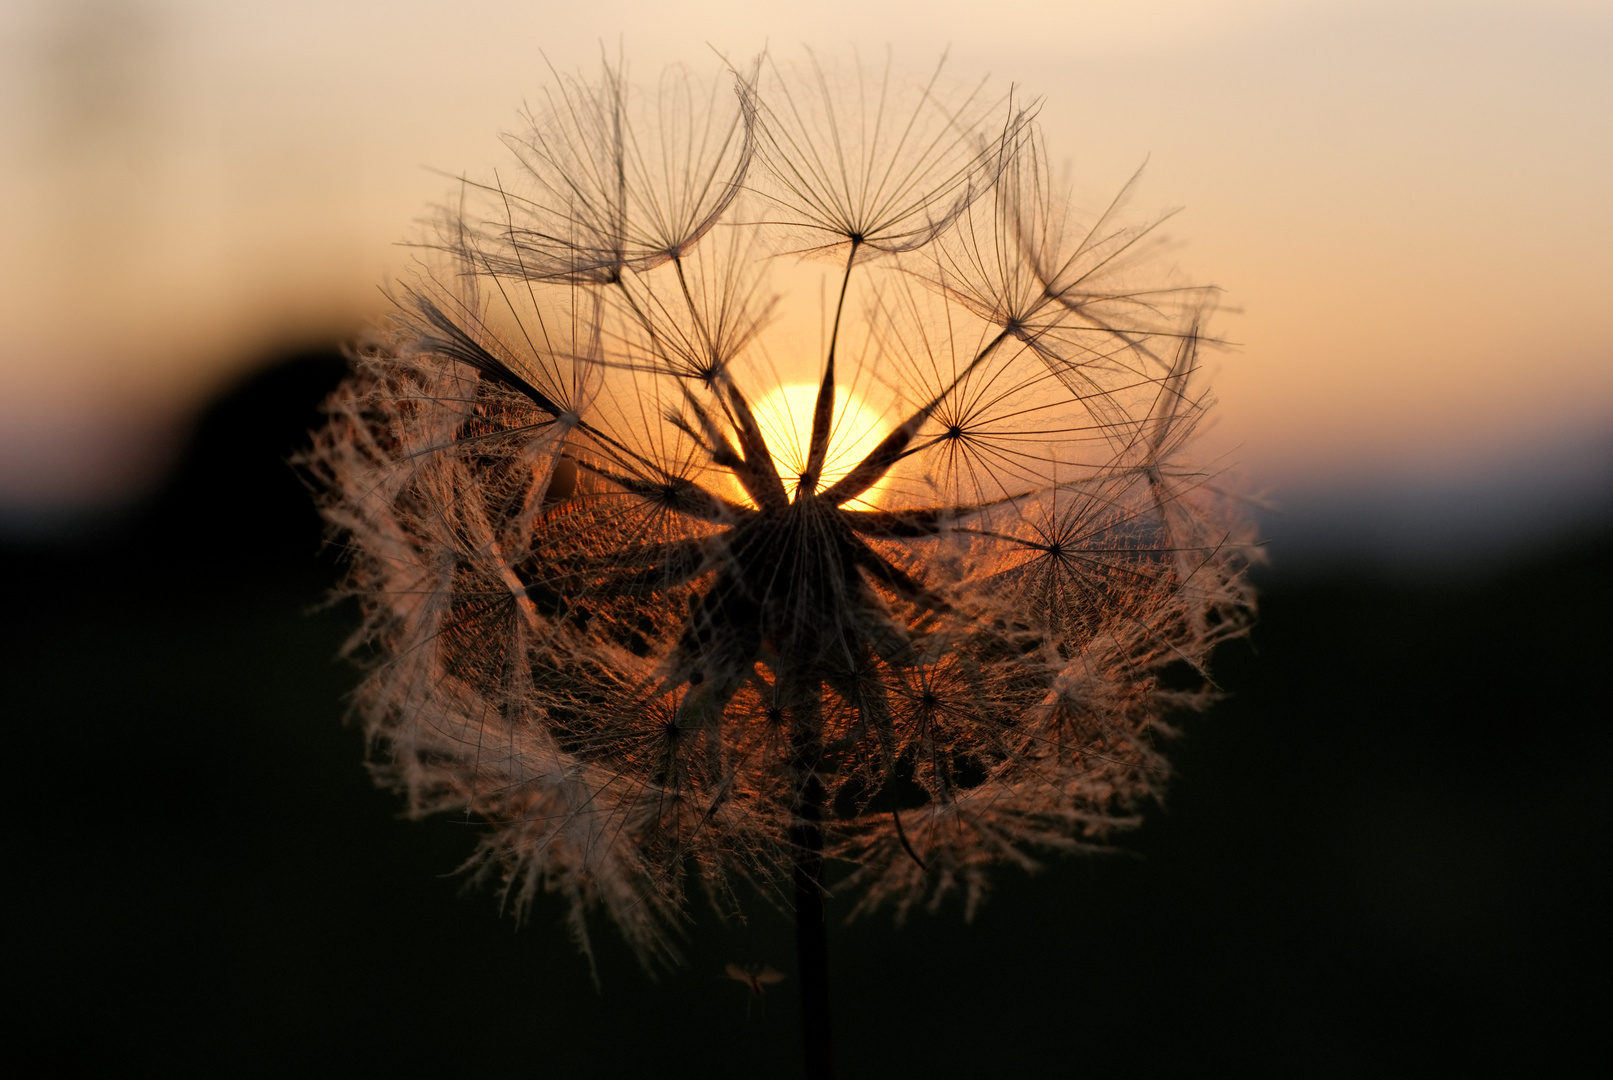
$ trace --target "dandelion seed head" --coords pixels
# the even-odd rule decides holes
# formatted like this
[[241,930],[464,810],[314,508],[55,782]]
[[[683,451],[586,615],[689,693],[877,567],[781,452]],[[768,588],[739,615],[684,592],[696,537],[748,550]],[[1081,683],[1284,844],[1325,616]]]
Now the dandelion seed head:
[[[672,935],[693,881],[728,909],[746,892],[828,881],[861,911],[983,899],[992,866],[1103,846],[1163,790],[1168,715],[1212,700],[1208,655],[1248,626],[1251,534],[1242,512],[1189,457],[1192,429],[1209,404],[1199,361],[1212,292],[1146,283],[1149,228],[1115,206],[1081,218],[1052,187],[1031,110],[1013,98],[897,76],[889,65],[808,58],[795,68],[770,61],[708,77],[673,68],[647,93],[607,63],[597,76],[559,76],[509,143],[521,167],[489,183],[463,183],[423,245],[418,275],[393,289],[398,312],[361,350],[308,459],[328,522],[352,556],[348,586],[365,611],[357,638],[376,657],[357,698],[379,778],[406,795],[412,813],[467,812],[487,822],[476,862],[522,911],[543,891],[564,896],[585,949],[587,912],[603,912],[651,965],[673,958]],[[800,331],[803,305],[822,316],[817,350]]]

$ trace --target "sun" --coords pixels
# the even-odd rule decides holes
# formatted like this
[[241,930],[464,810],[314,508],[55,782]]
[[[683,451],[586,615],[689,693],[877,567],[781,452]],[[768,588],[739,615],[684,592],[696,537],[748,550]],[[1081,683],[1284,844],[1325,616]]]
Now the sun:
[[[793,491],[806,469],[813,414],[819,390],[817,383],[783,383],[764,396],[753,410],[776,467],[787,488]],[[824,490],[844,476],[879,444],[889,431],[880,414],[852,393],[837,388],[830,443],[817,490]],[[887,481],[883,478],[853,502],[876,503]]]

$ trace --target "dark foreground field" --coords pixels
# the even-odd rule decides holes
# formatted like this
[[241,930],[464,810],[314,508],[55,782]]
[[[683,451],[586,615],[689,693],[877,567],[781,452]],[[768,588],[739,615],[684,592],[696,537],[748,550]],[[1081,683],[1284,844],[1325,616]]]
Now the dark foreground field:
[[[301,491],[281,463],[340,368],[331,356],[310,356],[251,381],[209,413],[175,479],[141,514],[73,543],[5,547],[0,659],[7,752],[3,980],[10,1055],[101,1075],[790,1076],[798,1071],[792,978],[755,1003],[722,974],[726,962],[792,967],[788,921],[759,903],[749,926],[723,925],[697,905],[683,970],[648,982],[606,925],[596,928],[603,993],[561,929],[559,904],[542,904],[523,928],[453,873],[472,845],[474,824],[399,821],[395,798],[370,787],[358,735],[341,721],[354,670],[334,658],[354,612],[316,608],[335,573]],[[831,937],[837,1055],[844,1077],[1252,1075],[1294,1076],[1563,1075],[1607,1056],[1613,736],[1609,698],[1613,537],[1565,541],[1501,571],[1423,585],[1367,574],[1285,578],[1277,551],[1254,639],[1217,657],[1229,700],[1185,725],[1171,797],[1114,856],[1057,861],[1033,878],[1010,870],[972,926],[953,905],[896,929],[883,917],[835,928]]]

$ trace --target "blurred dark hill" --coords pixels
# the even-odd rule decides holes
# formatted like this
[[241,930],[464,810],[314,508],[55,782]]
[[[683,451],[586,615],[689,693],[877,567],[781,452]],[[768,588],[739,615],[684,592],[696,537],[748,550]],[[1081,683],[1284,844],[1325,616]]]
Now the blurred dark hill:
[[[11,1054],[39,1071],[174,1076],[266,1074],[796,1076],[793,975],[757,1003],[721,973],[726,962],[794,968],[785,918],[757,903],[749,926],[720,923],[697,901],[683,970],[650,983],[606,926],[595,926],[602,995],[547,902],[523,929],[453,872],[473,846],[474,823],[399,821],[397,799],[370,786],[358,734],[341,721],[356,672],[336,657],[355,612],[321,602],[339,570],[286,458],[302,443],[343,364],[334,352],[307,353],[243,382],[200,420],[192,447],[167,487],[118,531],[74,544],[4,547],[6,619],[0,621],[0,703],[13,768],[5,786],[4,1001]],[[1264,581],[1262,622],[1252,638],[1217,657],[1228,700],[1183,724],[1172,793],[1116,856],[1055,862],[1034,879],[1010,870],[972,926],[952,903],[895,931],[886,917],[834,929],[831,942],[839,1059],[844,1077],[1253,1075],[1292,1076],[1564,1075],[1606,1056],[1613,744],[1605,676],[1613,593],[1613,536],[1586,536],[1483,576],[1423,582],[1370,575],[1284,577],[1281,549]]]
[[164,486],[134,513],[125,534],[147,559],[215,572],[223,566],[257,567],[269,574],[307,574],[307,559],[320,548],[322,531],[307,489],[286,462],[309,443],[309,434],[324,422],[319,406],[345,375],[348,366],[339,349],[302,350],[256,370],[222,395],[198,418],[187,450]]

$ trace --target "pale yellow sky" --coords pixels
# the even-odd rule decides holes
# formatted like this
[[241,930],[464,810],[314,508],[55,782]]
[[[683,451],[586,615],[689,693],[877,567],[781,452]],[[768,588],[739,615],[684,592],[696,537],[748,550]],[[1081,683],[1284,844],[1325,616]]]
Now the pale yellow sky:
[[68,503],[119,497],[160,468],[163,431],[267,348],[347,333],[381,303],[377,285],[408,261],[397,242],[446,183],[422,165],[481,177],[509,164],[496,137],[548,78],[544,56],[562,69],[596,65],[602,39],[647,79],[665,62],[799,48],[893,50],[902,67],[925,68],[947,47],[952,71],[1041,95],[1048,146],[1090,203],[1101,203],[1147,160],[1137,210],[1186,207],[1168,226],[1183,275],[1226,288],[1220,332],[1240,345],[1216,357],[1221,410],[1209,441],[1260,484],[1279,486],[1464,467],[1613,421],[1613,75],[1613,7],[1577,0],[1525,3],[1122,2],[824,0],[777,13],[748,2],[474,2],[202,2],[198,0],[15,0],[0,13],[0,189],[7,216],[0,278],[0,503]]

